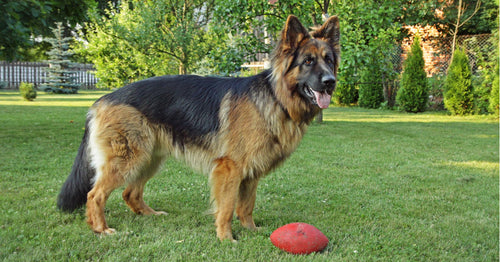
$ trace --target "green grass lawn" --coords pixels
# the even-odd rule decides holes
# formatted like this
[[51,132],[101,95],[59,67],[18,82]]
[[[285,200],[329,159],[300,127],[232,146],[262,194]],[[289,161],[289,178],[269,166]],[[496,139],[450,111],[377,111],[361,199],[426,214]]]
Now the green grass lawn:
[[[453,117],[440,113],[409,114],[390,111],[332,107],[324,111],[324,124],[313,124],[297,151],[282,166],[261,181],[254,215],[257,225],[263,228],[257,232],[248,232],[234,220],[233,231],[239,243],[221,243],[217,240],[212,217],[204,213],[209,207],[209,189],[206,178],[173,161],[168,161],[158,175],[149,182],[145,192],[145,199],[154,208],[169,212],[168,216],[145,217],[133,214],[123,202],[119,190],[112,194],[107,205],[106,213],[109,225],[119,230],[115,236],[101,237],[92,233],[86,224],[83,210],[70,214],[59,212],[56,207],[56,196],[68,174],[80,143],[87,109],[103,92],[83,92],[77,95],[49,95],[40,93],[34,102],[24,102],[16,92],[0,92],[0,226],[0,260],[17,261],[45,260],[50,261],[79,261],[90,260],[123,261],[145,260],[158,261],[311,261],[499,261],[499,120],[483,116]],[[285,253],[272,245],[268,237],[277,228],[290,222],[304,222],[314,225],[328,237],[330,242],[325,251],[307,256],[296,256]]]

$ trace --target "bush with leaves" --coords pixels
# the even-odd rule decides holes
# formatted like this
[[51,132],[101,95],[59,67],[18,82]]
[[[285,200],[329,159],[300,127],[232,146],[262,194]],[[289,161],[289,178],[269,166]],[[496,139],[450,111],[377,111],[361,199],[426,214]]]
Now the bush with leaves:
[[21,95],[24,99],[28,101],[32,101],[37,97],[37,93],[34,87],[33,83],[28,83],[22,82],[19,87],[19,90]]
[[382,81],[380,77],[379,66],[379,60],[372,56],[369,61],[370,66],[367,66],[363,72],[362,70],[361,79],[362,83],[359,90],[359,99],[358,103],[360,107],[369,108],[373,108],[375,109],[380,107],[384,100],[383,91],[383,85]]
[[495,74],[493,78],[492,87],[490,95],[489,106],[489,111],[497,116],[499,116],[499,80],[500,82],[498,71],[499,73],[499,67],[498,62],[494,68],[497,73],[498,74]]
[[431,110],[437,111],[441,110],[445,110],[444,103],[444,87],[445,75],[441,74],[436,74],[429,78],[428,77],[429,93],[429,105],[428,109]]
[[498,20],[497,22],[497,26],[493,33],[490,39],[491,44],[492,42],[493,49],[489,56],[491,59],[487,65],[484,73],[485,77],[485,82],[484,80],[483,85],[487,85],[491,82],[491,89],[489,99],[489,104],[488,108],[489,112],[499,117],[499,80],[500,82],[499,75],[499,69],[500,71],[499,62],[499,39]]
[[403,66],[404,70],[402,75],[401,86],[397,94],[396,100],[402,110],[415,113],[425,111],[428,101],[428,89],[427,76],[425,70],[425,62],[423,56],[423,52],[420,45],[420,37],[416,36],[411,46],[411,49],[406,60],[405,61]]
[[334,96],[335,101],[337,104],[350,106],[348,105],[356,104],[358,101],[359,95],[358,91],[359,87],[354,84],[352,84],[346,83],[341,80],[335,91]]
[[454,115],[467,115],[474,112],[474,92],[472,82],[472,75],[468,56],[462,48],[457,48],[454,53],[452,61],[449,67],[445,83],[445,89],[444,100],[445,108]]
[[213,1],[192,0],[182,1],[164,1],[160,0],[140,1],[127,0],[121,1],[117,11],[113,10],[107,10],[107,16],[101,16],[97,13],[90,13],[92,23],[85,25],[87,43],[80,43],[77,49],[80,54],[96,66],[96,75],[99,79],[97,86],[101,88],[117,88],[132,82],[157,75],[193,73],[196,69],[197,62],[203,59],[214,45],[213,40],[218,40],[209,35],[207,24],[212,19]]

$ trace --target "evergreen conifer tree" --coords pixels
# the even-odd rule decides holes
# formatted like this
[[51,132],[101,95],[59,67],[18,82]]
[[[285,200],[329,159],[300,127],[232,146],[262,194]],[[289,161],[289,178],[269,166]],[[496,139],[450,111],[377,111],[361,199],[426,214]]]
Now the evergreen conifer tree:
[[401,82],[401,86],[397,94],[396,100],[402,110],[415,113],[425,111],[428,101],[428,89],[427,76],[425,70],[425,62],[423,56],[423,52],[420,45],[420,37],[416,36],[411,46],[411,50],[405,62],[404,61],[403,72]]
[[361,73],[361,82],[364,84],[361,84],[358,92],[359,96],[358,105],[365,108],[379,108],[381,104],[384,100],[383,91],[383,86],[382,82],[380,78],[380,68],[382,67],[381,63],[380,58],[372,55],[368,58],[368,62],[369,66]]
[[444,103],[446,108],[454,115],[465,115],[473,113],[474,109],[473,107],[474,103],[474,93],[472,83],[472,75],[468,57],[464,50],[459,48],[454,51],[453,59],[449,67],[445,83]]
[[80,84],[75,82],[75,70],[74,72],[75,63],[70,61],[70,57],[74,54],[70,49],[70,43],[73,39],[70,37],[64,37],[63,34],[64,29],[61,22],[56,23],[56,27],[52,29],[55,38],[47,38],[43,40],[49,42],[52,46],[51,50],[46,54],[50,57],[48,61],[49,67],[47,70],[48,76],[46,79],[46,83],[39,88],[47,92],[62,93],[77,93]]

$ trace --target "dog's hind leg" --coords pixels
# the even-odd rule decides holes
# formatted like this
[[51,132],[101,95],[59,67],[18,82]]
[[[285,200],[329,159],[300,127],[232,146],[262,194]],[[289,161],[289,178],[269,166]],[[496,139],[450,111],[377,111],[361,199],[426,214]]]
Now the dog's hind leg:
[[243,180],[239,188],[239,192],[238,201],[236,205],[236,213],[240,221],[241,225],[247,228],[252,230],[256,230],[257,228],[255,225],[252,215],[255,203],[256,197],[256,192],[258,183],[258,179],[252,178],[248,178]]
[[225,157],[217,160],[217,165],[213,171],[211,176],[212,196],[214,198],[216,207],[215,217],[216,221],[215,222],[218,238],[221,240],[230,240],[234,242],[232,235],[231,226],[235,205],[237,200],[239,187],[241,182],[241,173],[235,162],[230,159]]
[[148,167],[144,168],[144,170],[139,178],[134,182],[130,183],[127,187],[123,192],[122,196],[126,203],[134,213],[138,214],[147,215],[165,215],[168,213],[161,211],[155,211],[145,203],[143,199],[143,195],[144,187],[146,183],[156,172],[159,167],[163,161],[163,157],[153,157],[153,158],[150,162]]
[[129,184],[127,188],[123,192],[122,196],[126,203],[133,212],[140,215],[167,215],[167,213],[162,211],[156,211],[150,207],[144,202],[143,198],[143,194],[144,186],[147,183],[144,179],[135,183]]
[[159,156],[155,158],[155,131],[142,114],[135,109],[125,105],[110,105],[102,102],[95,105],[92,114],[93,118],[90,123],[89,147],[93,165],[96,171],[96,180],[93,188],[87,195],[87,222],[95,233],[114,233],[113,229],[109,228],[105,221],[104,212],[105,203],[112,191],[126,183],[132,183],[125,191],[124,198],[135,212],[146,213],[155,212],[143,202],[142,196],[145,183],[154,174],[162,160]]
[[87,207],[86,211],[87,221],[93,231],[97,233],[110,234],[114,233],[116,231],[108,226],[105,219],[104,212],[105,205],[107,200],[109,196],[113,190],[119,187],[123,184],[123,176],[117,176],[115,172],[109,172],[111,168],[108,168],[107,172],[105,171],[98,181],[97,180],[92,190],[88,193],[87,200]]

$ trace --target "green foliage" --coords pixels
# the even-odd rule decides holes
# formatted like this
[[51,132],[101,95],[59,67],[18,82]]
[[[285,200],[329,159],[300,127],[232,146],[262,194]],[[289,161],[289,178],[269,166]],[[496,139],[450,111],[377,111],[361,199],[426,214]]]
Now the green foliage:
[[499,64],[499,51],[498,47],[499,43],[499,37],[498,22],[497,27],[494,32],[493,37],[490,39],[494,47],[491,63],[490,61],[489,65],[485,73],[486,76],[483,85],[487,85],[491,78],[491,88],[490,97],[489,101],[490,103],[488,107],[489,112],[495,114],[497,117],[499,114],[499,107],[498,102],[499,98],[499,90],[498,86],[500,81],[499,76],[500,69]]
[[[96,3],[92,0],[75,1],[59,0],[46,1],[42,0],[16,1],[7,1],[3,0],[0,5],[2,12],[0,19],[0,35],[2,39],[0,42],[0,60],[26,60],[26,58],[34,58],[30,50],[33,46],[37,46],[34,40],[36,36],[49,36],[52,34],[50,27],[56,22],[61,22],[72,27],[79,23],[85,21],[88,9],[94,7]],[[35,54],[35,57],[39,56]]]
[[[465,24],[461,27],[459,31],[459,35],[468,35],[490,33],[497,28],[498,14],[498,0],[480,0],[481,4],[480,8],[476,14]],[[457,10],[457,5],[458,1],[454,1],[451,5],[447,5],[444,10],[445,13],[444,18],[445,22],[450,21],[454,23],[456,22]],[[467,7],[464,15],[460,18],[463,22],[464,17],[468,17],[472,15],[475,5],[478,0],[464,0]]]
[[[312,0],[306,0],[274,1],[273,5],[269,1],[253,0],[240,0],[234,1],[220,0],[216,0],[215,3],[214,17],[215,21],[214,25],[235,35],[240,34],[246,35],[244,48],[255,53],[267,53],[273,48],[270,44],[262,41],[266,38],[271,39],[277,39],[289,14],[295,14],[306,27],[322,24],[321,16],[323,6],[319,6],[319,2]],[[263,32],[267,31],[267,36]]]
[[384,100],[383,93],[383,85],[380,78],[379,69],[377,65],[379,61],[374,59],[370,61],[370,66],[366,67],[364,71],[362,71],[361,80],[363,82],[360,86],[359,93],[359,100],[358,102],[359,106],[366,108],[379,108],[381,104]]
[[96,75],[99,79],[98,88],[116,88],[135,81],[157,75],[178,73],[183,74],[195,71],[197,63],[213,48],[217,38],[210,34],[205,27],[210,19],[213,7],[212,2],[197,0],[178,2],[169,2],[157,0],[151,1],[123,1],[119,7],[119,12],[107,10],[107,16],[99,16],[97,13],[93,14],[92,23],[86,25],[88,45],[81,43],[77,48],[78,52],[94,63],[97,70]]
[[491,77],[488,82],[489,83],[485,83],[485,77],[489,79],[489,76],[481,75],[472,75],[472,84],[474,87],[474,113],[479,114],[488,114],[488,110],[490,103],[490,96],[492,88],[493,83]]
[[474,101],[475,113],[480,114],[488,114],[490,103],[491,91],[495,82],[495,77],[498,76],[498,70],[494,70],[498,63],[498,37],[496,33],[493,33],[487,41],[484,42],[483,35],[471,37],[464,41],[463,46],[467,51],[468,53],[472,54],[474,66],[472,69],[473,73],[472,80],[472,84],[474,87]]
[[341,79],[334,93],[334,99],[337,104],[342,105],[350,105],[355,104],[358,102],[359,94],[358,89],[359,91],[359,87],[353,84],[350,84],[342,81],[342,79]]
[[429,78],[428,77],[429,91],[429,109],[434,111],[445,110],[444,103],[444,90],[445,76],[440,74],[436,74]]
[[359,87],[359,99],[358,104],[363,107],[378,108],[384,100],[384,93],[390,93],[388,89],[392,89],[398,76],[395,70],[395,66],[391,60],[397,45],[397,40],[402,37],[400,18],[402,1],[383,1],[379,2],[369,1],[342,1],[333,5],[333,13],[340,15],[341,40],[342,52],[341,66],[339,70],[339,86],[343,84],[347,86],[336,91],[336,100],[352,103],[357,96],[355,87]]
[[201,75],[237,76],[240,74],[241,66],[246,60],[245,58],[251,55],[242,47],[244,44],[245,38],[238,35],[234,36],[230,33],[219,32],[215,30],[211,30],[207,32],[207,41],[218,44],[211,49],[206,56],[203,57],[200,61],[196,63],[194,73]]
[[33,83],[29,83],[21,82],[19,88],[20,93],[23,98],[28,101],[32,101],[37,97],[37,93],[34,87]]
[[499,117],[499,81],[500,83],[499,74],[500,70],[499,63],[499,35],[498,22],[497,26],[493,33],[492,37],[490,39],[493,49],[489,56],[486,56],[491,59],[487,62],[485,62],[485,69],[483,73],[484,79],[482,86],[487,86],[491,83],[491,89],[489,98],[489,102],[488,111]]
[[[410,25],[438,25],[436,28],[446,35],[452,32],[457,21],[458,5],[459,1],[425,0],[419,1],[403,1],[404,12],[401,17],[401,21],[405,24]],[[464,13],[461,14],[461,22],[470,17],[469,21],[459,28],[458,35],[470,35],[487,33],[491,33],[494,29],[498,27],[496,23],[498,19],[498,0],[480,0],[481,4],[477,13],[473,15],[476,4],[479,0],[462,0],[465,7]],[[427,10],[443,10],[443,17],[436,17],[435,12],[430,12]]]
[[[500,78],[499,80],[499,75],[498,73],[494,75],[492,84],[492,88],[490,94],[490,98],[489,103],[490,101],[489,108],[488,106],[489,111],[497,116],[499,115],[499,84]],[[499,68],[498,63],[495,68],[497,73],[498,71],[499,73]]]
[[425,111],[428,101],[428,89],[427,78],[425,70],[425,62],[423,56],[423,52],[420,45],[420,37],[416,36],[412,44],[411,49],[403,66],[404,70],[402,76],[401,85],[396,98],[399,105],[403,111],[416,113]]
[[75,73],[74,69],[75,65],[70,59],[74,53],[70,48],[70,43],[74,40],[70,37],[64,37],[63,34],[64,29],[63,28],[62,23],[56,23],[56,27],[51,30],[53,30],[54,38],[49,38],[43,39],[52,45],[52,49],[47,54],[50,59],[48,60],[49,68],[47,68],[48,76],[46,79],[47,83],[42,85],[40,89],[47,92],[60,93],[69,93],[73,94],[77,92],[80,86],[76,81]]
[[464,50],[459,48],[453,53],[453,59],[449,67],[447,77],[445,83],[445,89],[444,102],[446,109],[450,111],[454,115],[467,115],[473,113],[474,109],[474,92],[472,84],[472,76],[468,57]]

